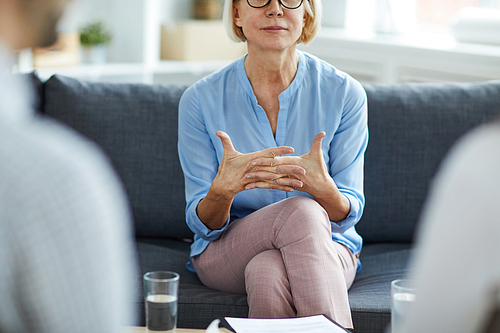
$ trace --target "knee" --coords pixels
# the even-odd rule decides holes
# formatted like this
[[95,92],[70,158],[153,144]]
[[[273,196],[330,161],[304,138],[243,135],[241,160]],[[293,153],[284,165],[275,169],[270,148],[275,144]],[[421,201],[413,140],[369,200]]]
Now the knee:
[[296,196],[297,197],[292,197],[285,200],[289,205],[300,211],[318,211],[326,214],[326,212],[323,208],[318,202],[313,199],[308,197]]
[[312,230],[316,227],[327,228],[330,232],[331,228],[327,212],[325,210],[320,204],[313,199],[306,197],[293,197],[286,200],[285,205],[287,206],[286,223],[289,227],[296,230],[303,229]]

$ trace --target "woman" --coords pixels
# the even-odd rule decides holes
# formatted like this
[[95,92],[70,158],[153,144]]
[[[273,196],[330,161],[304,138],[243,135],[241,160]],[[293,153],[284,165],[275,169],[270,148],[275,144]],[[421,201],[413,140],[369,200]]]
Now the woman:
[[225,5],[224,18],[230,38],[247,42],[249,54],[193,85],[182,96],[179,108],[179,155],[185,176],[187,205],[186,212],[187,223],[195,234],[189,266],[195,269],[202,282],[209,287],[227,292],[248,293],[249,318],[278,318],[326,314],[347,328],[353,328],[347,294],[356,273],[362,242],[354,227],[361,216],[364,204],[363,187],[363,156],[368,140],[366,95],[359,83],[326,63],[296,49],[297,43],[306,43],[314,37],[321,19],[321,4],[319,0],[228,0]]

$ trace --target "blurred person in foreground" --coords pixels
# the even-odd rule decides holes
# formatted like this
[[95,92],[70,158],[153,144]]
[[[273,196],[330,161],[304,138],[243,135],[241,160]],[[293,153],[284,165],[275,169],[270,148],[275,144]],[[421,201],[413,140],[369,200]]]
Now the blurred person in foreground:
[[120,326],[134,324],[131,295],[135,290],[134,284],[136,261],[132,240],[131,219],[125,193],[109,162],[95,145],[84,139],[71,130],[42,117],[35,116],[28,84],[22,77],[10,75],[15,51],[34,46],[48,46],[56,41],[56,25],[68,0],[0,0],[0,332],[120,332]]
[[347,292],[360,266],[358,259],[363,241],[355,229],[364,208],[363,179],[364,154],[368,140],[366,95],[360,84],[351,77],[318,58],[296,49],[297,44],[312,41],[321,23],[321,0],[226,0],[224,18],[229,36],[236,41],[247,43],[248,54],[190,87],[182,96],[179,107],[179,154],[186,181],[187,223],[195,234],[189,267],[194,268],[205,286],[228,292],[246,293],[249,305],[249,317],[258,318],[298,317],[325,314],[347,328],[353,327]]
[[406,319],[401,333],[439,332],[462,333],[499,332],[500,326],[491,327],[493,316],[500,303],[499,295],[500,285],[500,121],[480,127],[467,135],[453,148],[443,164],[432,187],[422,218],[422,224],[417,235],[417,250],[410,264],[410,277],[415,279],[416,298]]

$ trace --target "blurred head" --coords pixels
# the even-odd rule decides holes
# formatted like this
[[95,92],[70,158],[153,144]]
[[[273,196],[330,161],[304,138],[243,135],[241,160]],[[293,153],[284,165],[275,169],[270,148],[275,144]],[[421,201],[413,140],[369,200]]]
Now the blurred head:
[[31,47],[39,47],[50,46],[56,41],[57,35],[57,25],[63,13],[66,6],[71,0],[0,0],[0,38],[12,48],[16,50]]
[[[301,7],[303,7],[306,13],[305,23],[302,29],[302,32],[296,43],[301,43],[306,44],[312,41],[320,27],[321,21],[322,9],[321,0],[304,0]],[[238,2],[247,2],[247,0],[225,0],[225,3],[223,11],[223,20],[226,31],[230,39],[236,42],[243,42],[248,40],[244,33],[242,28],[235,23],[234,16],[234,5]],[[299,8],[292,10],[298,10]],[[266,5],[270,6],[271,4]]]

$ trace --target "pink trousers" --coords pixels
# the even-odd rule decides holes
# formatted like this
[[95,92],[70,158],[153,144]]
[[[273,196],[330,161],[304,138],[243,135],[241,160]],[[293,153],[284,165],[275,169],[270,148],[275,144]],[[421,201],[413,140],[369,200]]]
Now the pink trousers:
[[355,277],[358,260],[346,247],[332,240],[330,222],[326,211],[314,200],[303,197],[293,197],[265,207],[245,217],[232,222],[218,240],[212,241],[205,251],[191,260],[202,283],[211,288],[223,291],[247,294],[250,318],[277,318],[300,317],[321,314],[327,315],[346,328],[353,328],[347,292]]

